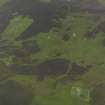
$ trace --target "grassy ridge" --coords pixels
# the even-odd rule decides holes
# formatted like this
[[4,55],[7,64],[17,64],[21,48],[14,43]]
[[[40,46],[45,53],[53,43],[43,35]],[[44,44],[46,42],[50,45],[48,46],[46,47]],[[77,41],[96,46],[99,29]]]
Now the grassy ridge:
[[33,22],[33,20],[28,17],[20,16],[15,16],[17,17],[13,17],[12,21],[11,19],[9,24],[10,25],[8,25],[3,33],[1,33],[2,40],[14,41],[17,37],[19,37],[21,33],[25,31]]

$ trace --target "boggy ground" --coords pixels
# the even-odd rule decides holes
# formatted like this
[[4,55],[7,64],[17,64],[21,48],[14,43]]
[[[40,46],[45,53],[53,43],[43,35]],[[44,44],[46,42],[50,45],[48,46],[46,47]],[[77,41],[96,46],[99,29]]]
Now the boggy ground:
[[49,60],[42,63],[37,66],[35,73],[38,77],[40,79],[42,79],[47,76],[57,76],[65,74],[68,70],[69,66],[69,61],[65,59],[51,59],[53,60]]
[[27,89],[19,84],[20,83],[17,83],[11,80],[7,81],[3,83],[0,84],[0,105],[30,105],[32,100],[32,96],[33,96],[30,90],[29,92],[29,89]]
[[105,99],[105,84],[98,84],[96,87],[95,85],[91,92],[91,94],[90,97],[91,95],[90,105],[104,105]]
[[101,22],[97,25],[96,26],[92,31],[86,33],[85,36],[88,38],[95,38],[97,36],[95,35],[102,32],[105,33],[105,21],[103,21]]

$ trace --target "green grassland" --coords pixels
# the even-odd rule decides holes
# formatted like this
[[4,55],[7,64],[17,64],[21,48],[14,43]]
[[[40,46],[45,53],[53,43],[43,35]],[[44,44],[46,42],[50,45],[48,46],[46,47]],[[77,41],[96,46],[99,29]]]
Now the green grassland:
[[103,5],[105,5],[105,1],[103,0],[97,0]]
[[[12,20],[10,20],[9,24],[6,28],[4,32],[2,33],[1,34],[2,39],[0,40],[5,40],[13,42],[12,41],[13,41],[18,37],[19,37],[21,33],[25,31],[33,22],[33,20],[28,17],[20,16],[16,16],[15,18],[14,16]],[[11,40],[10,39],[11,36]]]

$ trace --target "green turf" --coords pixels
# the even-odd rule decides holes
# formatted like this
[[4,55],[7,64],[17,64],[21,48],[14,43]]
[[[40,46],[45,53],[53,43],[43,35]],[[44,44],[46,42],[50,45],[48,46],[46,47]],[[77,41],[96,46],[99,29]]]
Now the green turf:
[[14,41],[16,38],[20,36],[20,34],[24,32],[33,22],[33,20],[31,18],[23,16],[16,16],[14,17],[13,17],[12,21],[11,19],[9,24],[10,25],[8,25],[3,33],[1,33],[2,40]]
[[10,1],[11,0],[0,0],[0,7],[1,7]]

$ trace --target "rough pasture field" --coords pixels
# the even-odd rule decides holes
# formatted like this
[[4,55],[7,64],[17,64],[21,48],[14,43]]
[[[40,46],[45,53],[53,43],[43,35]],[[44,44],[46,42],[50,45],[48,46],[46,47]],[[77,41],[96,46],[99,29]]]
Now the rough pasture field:
[[45,0],[0,0],[0,105],[104,105],[105,79],[105,26],[105,10],[104,1],[100,0]]

